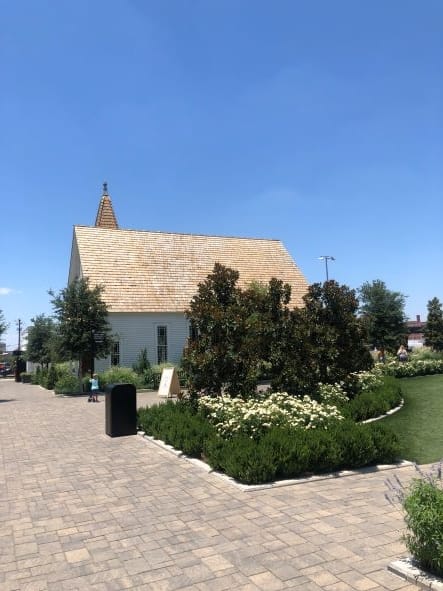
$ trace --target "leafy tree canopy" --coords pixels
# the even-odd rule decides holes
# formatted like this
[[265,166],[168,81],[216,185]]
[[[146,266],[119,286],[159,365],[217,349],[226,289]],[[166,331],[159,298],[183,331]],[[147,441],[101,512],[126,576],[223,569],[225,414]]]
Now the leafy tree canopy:
[[27,357],[30,361],[47,366],[53,359],[53,341],[55,334],[55,325],[54,320],[50,317],[46,317],[43,313],[31,319],[32,324],[28,329]]
[[242,392],[236,390],[243,387],[248,380],[248,370],[238,358],[242,353],[243,336],[245,331],[245,317],[241,309],[241,293],[236,284],[239,276],[238,272],[216,263],[212,272],[205,281],[199,284],[198,291],[191,301],[189,309],[186,313],[192,325],[194,334],[185,350],[182,363],[189,377],[191,388],[196,391],[204,390],[211,394],[220,394],[223,388],[233,395],[238,395]]
[[2,310],[0,310],[0,337],[5,333],[8,327],[8,323],[6,321]]
[[71,360],[79,360],[82,374],[88,370],[93,371],[93,359],[106,357],[110,352],[112,341],[107,315],[107,308],[101,296],[103,289],[102,285],[91,288],[87,278],[75,280],[57,294],[52,291],[48,292],[52,297],[52,303],[58,323],[58,340],[61,356]]
[[314,394],[319,382],[332,383],[345,378],[349,373],[370,367],[372,361],[366,346],[364,325],[357,316],[358,302],[353,291],[332,281],[311,286],[305,298],[305,308],[292,310],[289,306],[291,294],[290,286],[274,278],[266,285],[251,284],[246,290],[237,287],[238,275],[237,271],[216,264],[213,271],[199,287],[198,291],[192,300],[187,314],[192,326],[191,337],[184,353],[182,364],[189,378],[191,390],[217,394],[224,391],[234,396],[247,396],[255,392],[259,378],[266,374],[275,390],[285,390],[297,395]]
[[427,307],[428,310],[427,321],[424,331],[425,341],[425,345],[430,347],[435,351],[443,351],[443,314],[442,305],[438,298],[435,297],[428,302]]
[[371,367],[372,360],[366,345],[366,332],[364,324],[357,316],[358,302],[354,290],[330,280],[322,284],[317,283],[310,286],[304,298],[304,307],[291,312],[290,321],[286,324],[287,330],[280,342],[281,350],[278,356],[281,366],[273,381],[274,389],[285,389],[293,393],[313,395],[316,391],[319,383],[335,383],[345,380],[353,372],[365,370]]
[[372,283],[366,282],[358,290],[360,302],[360,313],[367,328],[369,344],[395,352],[400,344],[406,340],[406,317],[404,312],[405,300],[405,296],[399,292],[389,290],[384,282],[380,280],[374,280]]

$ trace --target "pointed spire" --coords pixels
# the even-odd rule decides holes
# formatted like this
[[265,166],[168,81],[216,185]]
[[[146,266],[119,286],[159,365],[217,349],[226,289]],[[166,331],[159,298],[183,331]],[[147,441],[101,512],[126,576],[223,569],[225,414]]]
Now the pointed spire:
[[99,205],[96,218],[95,225],[97,227],[112,229],[118,229],[117,220],[113,208],[112,204],[111,199],[108,193],[108,187],[107,182],[103,182],[103,187],[102,196]]

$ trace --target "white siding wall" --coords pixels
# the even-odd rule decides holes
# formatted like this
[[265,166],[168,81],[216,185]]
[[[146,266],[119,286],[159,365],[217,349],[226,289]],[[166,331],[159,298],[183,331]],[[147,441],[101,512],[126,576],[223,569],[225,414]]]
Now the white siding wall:
[[[189,333],[188,321],[182,313],[109,313],[109,321],[113,333],[120,344],[120,366],[131,367],[136,361],[142,349],[147,348],[148,358],[152,365],[157,364],[157,325],[167,326],[168,356],[168,362],[179,363]],[[96,360],[95,365],[96,372],[100,372],[110,367],[111,361],[110,356],[106,359]]]
[[415,340],[408,340],[408,349],[412,349],[419,348],[424,346],[424,342],[422,340],[418,340],[414,339]]
[[71,251],[71,256],[68,283],[69,284],[75,280],[76,278],[80,278],[82,275],[81,266],[78,248],[77,243],[74,236]]

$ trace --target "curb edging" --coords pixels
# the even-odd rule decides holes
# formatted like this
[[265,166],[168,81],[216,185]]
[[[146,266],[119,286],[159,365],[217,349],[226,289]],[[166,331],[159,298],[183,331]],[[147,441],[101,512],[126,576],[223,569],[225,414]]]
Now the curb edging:
[[391,562],[388,566],[388,571],[389,571],[411,582],[424,589],[428,589],[434,591],[443,591],[443,580],[430,574],[416,566],[415,561],[411,558],[406,558]]
[[137,435],[149,442],[174,455],[185,460],[206,472],[208,474],[212,474],[218,478],[227,482],[243,492],[250,492],[273,489],[288,486],[334,479],[342,477],[354,476],[368,472],[383,471],[406,467],[414,465],[411,461],[403,460],[396,464],[369,466],[363,467],[357,470],[345,470],[338,472],[329,473],[324,475],[316,475],[304,477],[277,481],[270,483],[251,485],[243,484],[231,477],[225,474],[212,469],[207,463],[199,459],[190,457],[186,455],[180,450],[176,450],[173,446],[166,444],[162,441],[150,436],[146,435],[144,431],[138,431]]

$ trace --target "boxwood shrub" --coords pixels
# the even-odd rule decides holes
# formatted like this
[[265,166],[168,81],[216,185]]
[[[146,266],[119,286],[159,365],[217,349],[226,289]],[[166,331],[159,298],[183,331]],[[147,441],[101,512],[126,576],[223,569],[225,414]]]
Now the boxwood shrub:
[[248,438],[238,437],[228,440],[216,439],[205,442],[204,453],[209,464],[215,469],[221,470],[243,483],[252,484],[267,482],[277,479],[291,478],[346,469],[352,469],[379,463],[394,462],[398,457],[399,449],[395,435],[381,425],[358,425],[349,420],[329,430],[301,430],[273,429],[267,432],[257,443]]
[[357,422],[362,421],[385,414],[389,410],[397,406],[401,403],[402,398],[400,385],[394,377],[385,376],[382,385],[369,392],[363,392],[348,402],[340,406],[340,410],[343,415]]
[[[221,461],[221,469],[227,474],[240,482],[248,484],[258,484],[275,480],[278,469],[275,454],[271,448],[267,448],[254,440],[246,437],[237,437],[227,441]],[[208,457],[209,463],[212,466],[210,454]]]
[[195,457],[201,457],[203,450],[205,440],[215,437],[215,429],[200,415],[194,413],[188,403],[179,401],[175,402],[171,401],[165,401],[167,402],[138,410],[138,424],[139,428],[148,434],[163,441],[188,455]]

